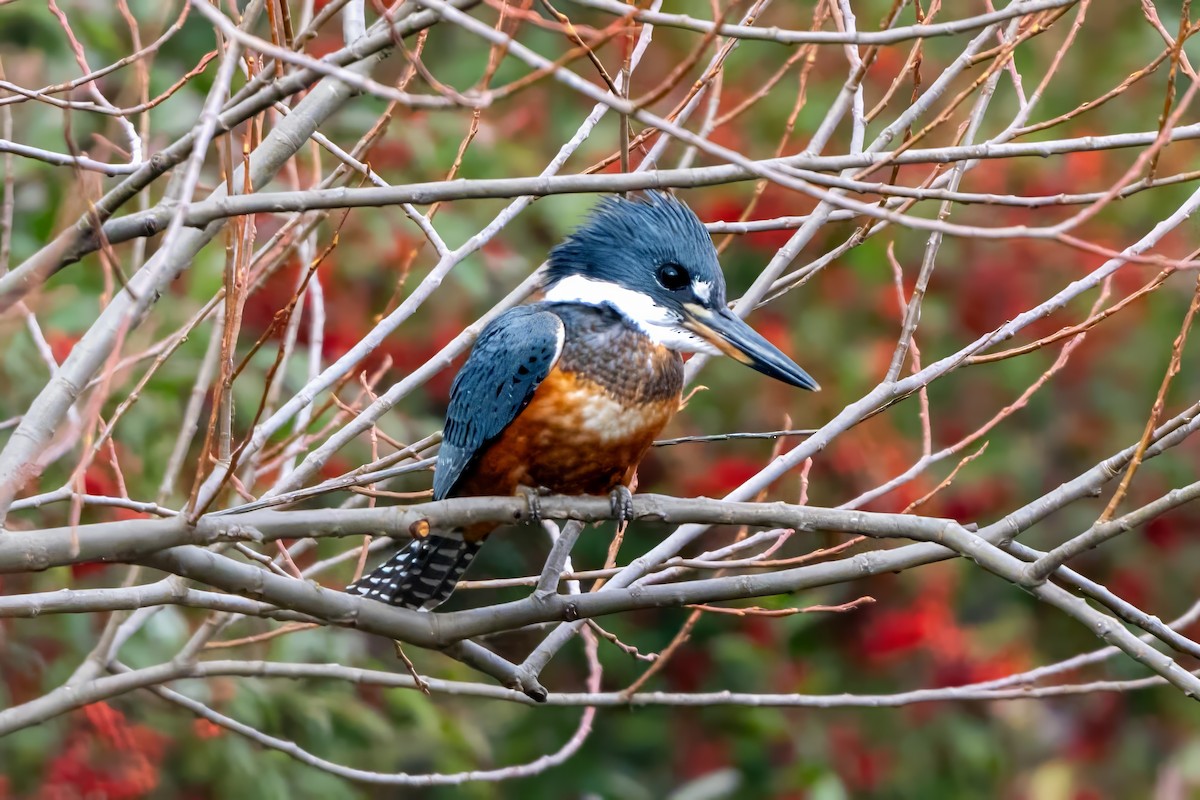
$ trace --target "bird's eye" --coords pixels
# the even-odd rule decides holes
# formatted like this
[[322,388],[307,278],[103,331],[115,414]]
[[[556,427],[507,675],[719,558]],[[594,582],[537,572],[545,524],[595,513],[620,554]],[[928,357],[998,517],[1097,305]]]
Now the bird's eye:
[[671,291],[677,291],[687,287],[690,283],[690,276],[685,268],[675,263],[667,263],[658,268],[656,276],[659,283],[665,288]]

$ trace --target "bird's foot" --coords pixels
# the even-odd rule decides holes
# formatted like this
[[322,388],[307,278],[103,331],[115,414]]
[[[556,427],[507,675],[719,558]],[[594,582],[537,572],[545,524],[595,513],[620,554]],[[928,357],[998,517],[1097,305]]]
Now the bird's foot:
[[533,488],[525,486],[519,486],[518,492],[523,495],[527,503],[528,507],[529,522],[533,524],[540,524],[542,519],[541,508],[541,497],[547,496],[552,493],[548,488],[544,487]]
[[628,487],[621,485],[612,490],[609,494],[613,515],[619,526],[625,526],[634,519],[633,498],[632,493]]

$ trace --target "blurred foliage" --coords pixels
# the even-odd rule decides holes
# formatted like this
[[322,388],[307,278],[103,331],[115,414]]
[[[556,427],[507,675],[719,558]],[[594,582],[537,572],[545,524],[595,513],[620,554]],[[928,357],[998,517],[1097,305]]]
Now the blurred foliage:
[[[1153,785],[1183,787],[1166,797],[1200,796],[1200,710],[1172,688],[1041,701],[915,705],[893,709],[788,710],[727,707],[603,709],[583,750],[566,765],[520,781],[417,790],[355,786],[257,746],[142,692],[0,739],[0,797],[523,798],[848,798],[1026,797],[1041,800],[1151,796]],[[702,616],[686,644],[646,688],[679,691],[883,693],[988,680],[1099,647],[1093,634],[969,563],[950,562],[762,603],[832,605],[868,593],[878,602],[850,613],[781,618]],[[1193,277],[1180,275],[1091,333],[1066,367],[988,438],[985,451],[920,511],[984,524],[1041,495],[1138,438],[1190,296]],[[174,687],[266,733],[290,739],[330,760],[379,771],[455,771],[520,763],[560,747],[577,725],[580,710],[522,706],[329,682],[217,679]],[[886,249],[893,244],[910,291],[927,237],[918,231],[894,229],[851,250],[807,285],[754,314],[753,325],[790,353],[827,388],[806,397],[726,361],[705,367],[697,393],[668,435],[817,426],[877,384],[887,368],[901,320]],[[926,364],[958,348],[1097,267],[1101,257],[1045,241],[951,239],[943,244],[917,338]],[[595,200],[586,195],[539,200],[479,254],[456,268],[433,299],[362,367],[368,372],[391,358],[384,386],[419,366],[525,276]],[[427,247],[399,274],[421,234],[396,208],[352,211],[321,274],[327,303],[326,363],[352,347],[435,263]],[[1073,563],[1149,613],[1170,619],[1196,598],[1198,511],[1185,507]],[[458,175],[473,179],[540,172],[591,105],[558,85],[542,82],[484,111]],[[1046,92],[1036,119],[1049,119],[1103,93],[1156,56],[1163,44],[1133,4],[1092,3],[1082,35]],[[916,401],[911,398],[841,436],[816,459],[807,495],[814,504],[835,506],[907,469],[922,451]],[[131,497],[154,498],[208,335],[206,325],[166,363],[119,426],[117,450]],[[0,622],[0,708],[29,700],[63,682],[96,641],[101,618],[70,616]],[[960,370],[930,387],[935,448],[956,442],[1020,395],[1058,356],[1054,346],[1029,356]],[[1105,190],[1134,162],[1134,150],[980,163],[963,181],[963,191],[1040,195]],[[687,444],[655,452],[640,472],[642,491],[720,496],[762,468],[772,442]],[[402,112],[370,153],[371,166],[393,184],[444,179],[470,123],[470,113]],[[17,158],[14,265],[78,217],[106,181]],[[0,7],[0,52],[9,81],[37,87],[79,74],[61,30],[45,6],[29,1]],[[94,318],[111,279],[94,255],[51,280],[31,302],[60,360]],[[337,629],[301,632],[217,654],[221,657],[345,663],[401,671],[389,644]],[[1155,129],[1168,83],[1165,66],[1114,100],[1034,139]],[[224,254],[219,239],[202,254],[125,346],[136,353],[183,324],[221,283]],[[13,108],[16,140],[62,150],[68,144],[118,159],[98,136],[121,141],[109,120],[28,103]],[[1183,184],[1133,196],[1109,207],[1076,234],[1117,249],[1141,236],[1195,187]],[[30,339],[12,317],[0,320],[0,420],[20,414],[47,376]],[[714,133],[714,140],[757,159],[772,155],[797,90],[794,72],[745,115]],[[128,27],[107,2],[61,2],[95,68],[131,51]],[[482,75],[488,50],[464,32],[441,25],[430,32],[423,58],[438,79],[463,90]],[[172,657],[204,614],[166,607],[121,652],[133,667]],[[773,43],[747,41],[726,63],[722,110],[751,95],[791,52]],[[404,401],[382,426],[401,441],[412,441],[440,427],[452,368]],[[151,92],[163,91],[213,47],[212,30],[194,15],[152,63]],[[837,46],[821,50],[789,153],[799,150],[845,79],[844,55]],[[151,152],[191,129],[215,70],[210,69],[150,114]],[[733,297],[741,293],[789,236],[787,231],[734,237],[722,257]],[[658,609],[606,619],[604,626],[644,652],[661,650],[680,627],[687,611]],[[1200,455],[1194,442],[1146,465],[1133,485],[1130,502],[1144,502],[1195,476]],[[518,529],[487,548],[472,577],[531,573],[546,547]],[[122,569],[90,566],[0,579],[4,593],[118,585]],[[247,351],[291,292],[301,266],[294,263],[248,300],[242,342]],[[646,92],[696,45],[695,34],[659,28],[634,83]],[[452,247],[479,231],[506,203],[486,200],[447,204],[435,224]],[[953,221],[966,225],[1051,224],[1073,208],[955,207]],[[755,190],[747,183],[681,192],[705,220],[737,220]],[[1056,514],[1030,533],[1029,544],[1048,547],[1087,527],[1104,506],[1096,499]],[[1016,53],[1028,92],[1051,60],[1074,11]],[[274,351],[262,349],[238,383],[237,431],[248,431]],[[360,97],[323,130],[336,141],[350,144],[371,126],[385,104]],[[869,506],[897,512],[935,488],[955,465],[952,458]],[[566,168],[579,171],[614,151],[618,124],[611,113]],[[907,44],[884,48],[866,83],[869,107],[905,63]],[[813,200],[770,187],[753,213],[755,218],[807,213]],[[573,648],[553,663],[544,681],[559,691],[583,686],[583,657]],[[626,687],[646,666],[604,644],[605,688]],[[964,38],[929,39],[922,67],[926,83],[961,52]],[[147,42],[177,13],[177,4],[131,1]],[[775,3],[760,24],[806,28],[812,3]],[[1024,342],[1083,319],[1094,294],[1027,330]],[[828,224],[800,257],[803,264],[847,239],[857,223]],[[981,134],[988,137],[1013,115],[1016,97],[1006,76]],[[477,676],[436,654],[409,652],[421,671],[464,680]],[[1175,410],[1200,390],[1192,350],[1168,400]],[[601,564],[611,531],[604,527],[583,537],[575,565]],[[106,95],[123,106],[137,102],[129,67],[101,80]],[[1154,267],[1132,265],[1117,273],[1113,297],[1124,296],[1154,276]],[[525,25],[521,40],[544,54],[564,52],[561,35]],[[1194,164],[1194,143],[1167,148],[1158,174],[1181,172]],[[338,475],[371,457],[365,440],[340,452],[324,473]],[[651,546],[664,531],[636,525],[621,551],[629,558]],[[1141,677],[1143,670],[1118,657],[1080,677]],[[116,476],[104,462],[85,475],[89,492],[116,492]],[[1194,246],[1197,225],[1189,222],[1159,249],[1180,256]],[[891,2],[854,3],[863,29],[878,23]],[[40,525],[65,524],[68,509],[53,505],[21,518]],[[786,555],[836,543],[835,537],[794,536]],[[104,413],[128,395],[141,372],[123,372]],[[799,480],[792,474],[773,487],[772,498],[797,501]],[[341,46],[334,23],[308,49],[318,55]],[[68,458],[48,469],[41,486],[59,487],[71,470]],[[509,636],[494,645],[517,658],[534,640]],[[242,621],[224,634],[233,639],[267,630],[262,622]],[[526,69],[508,58],[492,85],[517,79]],[[83,522],[134,516],[131,512],[88,509]],[[483,603],[491,594],[461,591],[450,607]],[[708,4],[678,2],[668,9],[708,17]],[[285,386],[299,389],[306,367],[294,359]],[[179,486],[189,487],[200,458],[198,441]],[[946,16],[983,12],[983,3],[951,4]],[[599,25],[610,19],[571,8],[575,22]],[[610,69],[622,56],[616,41],[599,52]],[[714,530],[698,547],[729,541],[730,530]],[[393,80],[403,65],[394,57],[378,77]],[[346,547],[328,540],[307,562]],[[280,223],[258,219],[260,242]],[[947,144],[955,132],[949,124],[929,144]],[[893,117],[885,112],[869,127],[868,139]],[[924,173],[906,167],[900,178],[914,185]],[[345,568],[324,580],[338,587],[350,576]],[[422,490],[427,476],[398,489]]]

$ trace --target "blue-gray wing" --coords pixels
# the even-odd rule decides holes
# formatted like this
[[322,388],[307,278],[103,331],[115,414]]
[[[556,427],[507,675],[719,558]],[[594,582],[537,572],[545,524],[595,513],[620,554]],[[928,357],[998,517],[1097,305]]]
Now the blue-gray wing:
[[537,304],[510,309],[490,323],[479,336],[467,361],[456,377],[451,389],[450,400],[434,477],[434,500],[448,497],[464,473],[477,457],[528,405],[536,389],[551,371],[562,350],[564,327],[559,317]]

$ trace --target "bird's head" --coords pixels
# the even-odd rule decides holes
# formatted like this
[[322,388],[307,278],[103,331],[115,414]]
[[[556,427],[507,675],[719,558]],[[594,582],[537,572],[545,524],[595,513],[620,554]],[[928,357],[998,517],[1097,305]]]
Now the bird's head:
[[551,251],[546,284],[546,301],[609,306],[653,340],[676,352],[698,352],[729,356],[772,378],[809,390],[819,390],[818,384],[802,369],[727,308],[725,282],[710,235],[695,214],[680,201],[665,193],[647,192],[640,199],[605,198],[582,226]]

